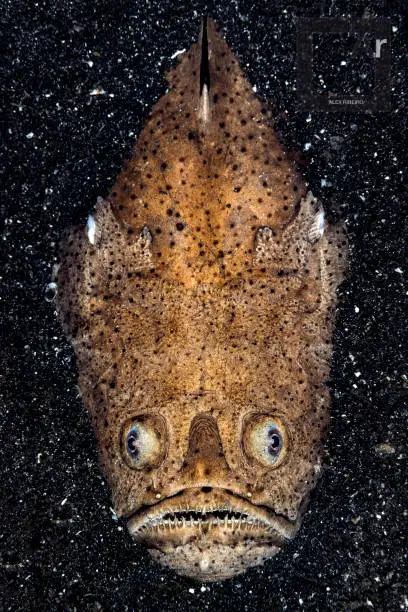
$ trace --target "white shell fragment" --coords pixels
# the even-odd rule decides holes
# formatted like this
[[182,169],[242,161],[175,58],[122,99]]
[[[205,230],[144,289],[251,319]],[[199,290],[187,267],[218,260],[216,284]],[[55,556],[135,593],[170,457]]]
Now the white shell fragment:
[[179,50],[174,53],[173,54],[171,57],[172,61],[174,59],[185,52],[187,50],[185,49],[181,49],[183,50]]
[[55,299],[57,292],[57,285],[55,282],[51,282],[47,284],[44,297],[47,302],[51,302]]

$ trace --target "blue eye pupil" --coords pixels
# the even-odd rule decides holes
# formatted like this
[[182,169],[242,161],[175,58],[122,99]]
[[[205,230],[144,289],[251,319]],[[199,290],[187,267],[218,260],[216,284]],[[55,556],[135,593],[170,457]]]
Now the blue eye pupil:
[[136,429],[132,429],[128,434],[126,443],[127,445],[127,449],[130,455],[134,458],[139,457],[137,456],[141,453],[138,447],[138,442],[139,434]]
[[268,439],[268,444],[267,448],[268,452],[271,456],[276,456],[280,452],[282,444],[282,440],[280,435],[275,428],[269,430],[267,435]]

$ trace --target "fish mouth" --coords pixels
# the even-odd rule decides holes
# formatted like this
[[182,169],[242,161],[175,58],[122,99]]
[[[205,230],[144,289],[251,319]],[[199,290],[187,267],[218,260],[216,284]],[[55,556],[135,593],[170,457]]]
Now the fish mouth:
[[143,542],[158,561],[182,574],[201,580],[217,580],[227,578],[246,570],[249,566],[261,564],[265,559],[279,552],[284,543],[295,535],[298,524],[264,506],[257,505],[231,492],[221,489],[211,489],[211,495],[199,489],[186,489],[151,506],[142,508],[129,517],[128,528],[130,533],[136,541]]

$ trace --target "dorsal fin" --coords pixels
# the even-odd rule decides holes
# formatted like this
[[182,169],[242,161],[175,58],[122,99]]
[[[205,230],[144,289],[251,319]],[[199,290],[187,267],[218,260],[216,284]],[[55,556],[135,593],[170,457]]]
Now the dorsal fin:
[[207,28],[207,17],[205,16],[202,22],[200,52],[201,52],[200,67],[200,93],[199,116],[200,121],[202,122],[204,127],[210,122],[210,105],[209,101],[210,81],[209,54]]
[[204,86],[207,86],[208,93],[210,90],[210,78],[208,50],[207,20],[207,17],[205,16],[202,23],[201,42],[201,51],[200,74],[200,95],[202,95],[203,90]]

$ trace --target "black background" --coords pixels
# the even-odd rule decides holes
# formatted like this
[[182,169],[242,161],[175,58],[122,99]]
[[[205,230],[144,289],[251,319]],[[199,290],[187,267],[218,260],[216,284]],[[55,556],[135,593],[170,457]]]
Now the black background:
[[[25,2],[0,0],[1,37],[2,174],[1,327],[1,489],[1,610],[408,610],[407,549],[407,433],[408,373],[406,343],[407,258],[406,119],[408,102],[406,48],[407,31],[402,2],[255,2],[236,0],[216,3],[122,0]],[[314,194],[322,199],[330,218],[346,218],[351,248],[349,276],[341,287],[331,387],[333,392],[332,427],[327,445],[325,474],[314,492],[299,536],[275,559],[235,580],[202,586],[157,567],[127,534],[125,524],[112,518],[109,492],[100,475],[90,421],[78,395],[74,356],[55,315],[55,303],[46,300],[46,289],[57,254],[57,243],[64,228],[85,220],[97,197],[106,195],[156,99],[165,92],[164,74],[175,51],[189,47],[198,35],[201,14],[208,12],[217,20],[259,95],[270,103],[277,118],[277,127],[288,149],[305,153],[304,174]],[[298,111],[296,97],[296,17],[327,15],[356,19],[364,14],[389,16],[393,27],[392,54],[392,111],[372,114]],[[338,48],[332,59],[329,46],[322,71],[338,69]],[[106,93],[90,95],[98,87]]]

